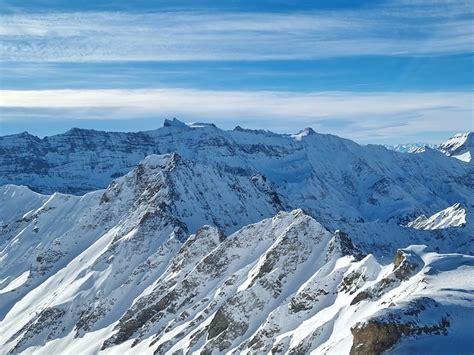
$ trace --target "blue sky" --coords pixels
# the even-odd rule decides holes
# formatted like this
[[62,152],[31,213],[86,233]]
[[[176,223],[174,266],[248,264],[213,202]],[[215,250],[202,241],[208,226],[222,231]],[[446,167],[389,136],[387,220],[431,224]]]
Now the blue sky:
[[41,136],[59,133],[73,127],[133,131],[158,128],[165,118],[176,117],[184,121],[210,121],[227,130],[239,125],[251,128],[264,128],[279,132],[293,132],[308,126],[320,132],[337,134],[364,143],[438,142],[459,131],[474,130],[473,105],[474,75],[474,6],[468,1],[286,1],[85,1],[33,0],[21,2],[0,0],[0,135],[26,131]]

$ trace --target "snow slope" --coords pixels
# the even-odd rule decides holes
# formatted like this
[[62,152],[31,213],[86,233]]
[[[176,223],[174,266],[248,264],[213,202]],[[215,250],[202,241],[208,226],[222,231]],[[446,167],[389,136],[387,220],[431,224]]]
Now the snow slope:
[[[125,236],[146,239],[141,247],[151,252],[163,243],[173,230],[179,239],[186,239],[188,231],[194,231],[205,223],[214,224],[229,232],[236,230],[239,223],[245,224],[258,221],[264,216],[271,215],[281,209],[270,190],[263,190],[249,178],[223,174],[215,170],[205,168],[197,163],[185,162],[175,154],[159,156],[149,156],[130,173],[113,181],[107,190],[91,192],[81,197],[56,193],[50,196],[36,194],[23,187],[8,185],[0,188],[0,196],[14,196],[3,201],[5,210],[15,210],[16,206],[21,206],[23,210],[1,226],[2,230],[0,242],[0,287],[9,287],[29,272],[25,282],[21,286],[5,294],[0,306],[0,320],[12,305],[32,289],[66,266],[73,258],[106,235],[115,239]],[[161,237],[155,236],[154,244],[142,235],[149,233],[151,239],[155,233],[161,235],[162,224],[175,226]],[[32,196],[30,206],[23,203],[25,193]]]
[[[72,259],[67,265],[15,303],[0,325],[0,342],[4,351],[32,353],[123,353],[222,352],[349,353],[408,348],[426,352],[449,348],[454,341],[459,349],[470,350],[474,345],[469,335],[469,321],[474,315],[474,283],[471,275],[474,270],[474,257],[457,254],[438,254],[423,246],[413,246],[396,253],[393,262],[381,265],[372,255],[364,255],[343,232],[331,233],[301,210],[282,212],[274,217],[246,227],[227,237],[215,227],[204,226],[185,241],[179,237],[179,227],[165,218],[155,217],[153,222],[142,222],[128,231],[122,226],[113,228]],[[396,337],[387,337],[387,329],[393,333]]]

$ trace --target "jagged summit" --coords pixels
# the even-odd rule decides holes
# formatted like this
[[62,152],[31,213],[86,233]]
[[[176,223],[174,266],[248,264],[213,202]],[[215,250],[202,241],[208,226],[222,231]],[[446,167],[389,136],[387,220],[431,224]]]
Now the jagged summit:
[[[29,137],[34,137],[36,136],[32,135],[27,131],[23,131],[23,132],[18,133],[16,136],[24,138]],[[14,134],[13,136],[15,136]]]
[[181,121],[176,118],[171,119],[173,120],[165,119],[163,126],[164,127],[185,128],[189,127],[187,125],[187,124]]
[[31,140],[35,141],[39,141],[42,140],[38,137],[29,133],[28,131],[24,131],[19,133],[6,135],[4,136],[0,136],[0,139],[4,139],[9,141],[13,143],[18,140],[23,141],[21,140],[26,140],[31,141]]
[[316,133],[312,128],[308,127],[306,128],[295,134],[294,134],[290,136],[296,140],[300,140],[307,136],[313,135],[317,134]]
[[474,132],[466,132],[464,133],[460,133],[455,135],[439,146],[439,149],[449,156],[451,156],[463,161],[467,162],[471,161],[474,154]]
[[384,146],[385,148],[395,151],[403,153],[419,153],[425,151],[426,148],[437,149],[438,145],[437,144],[415,143],[409,143],[405,144],[385,145]]
[[213,128],[217,129],[216,125],[212,123],[194,122],[187,124],[175,118],[171,119],[173,120],[165,119],[163,127],[170,128],[178,128],[182,129],[191,128]]
[[444,149],[448,149],[454,151],[462,146],[466,144],[471,144],[473,139],[474,133],[472,132],[464,132],[456,134],[454,136],[450,138],[445,142],[440,145],[440,147]]
[[143,159],[135,168],[125,175],[114,180],[109,186],[102,196],[102,202],[114,205],[119,202],[131,201],[166,212],[182,221],[190,232],[194,232],[204,224],[208,224],[218,226],[228,233],[235,231],[241,225],[251,223],[274,214],[283,208],[277,194],[269,184],[255,182],[251,176],[235,176],[231,174],[226,174],[213,167],[206,166],[201,163],[185,159],[175,153],[160,155],[150,155]]
[[75,127],[74,127],[63,133],[66,135],[67,135],[86,134],[104,132],[102,133],[106,133],[108,132],[99,131],[94,129],[90,129]]
[[140,165],[144,165],[153,169],[159,167],[163,168],[168,165],[175,162],[179,161],[180,157],[179,155],[175,153],[170,153],[172,154],[167,154],[161,155],[153,154],[149,155],[143,159],[140,163]]

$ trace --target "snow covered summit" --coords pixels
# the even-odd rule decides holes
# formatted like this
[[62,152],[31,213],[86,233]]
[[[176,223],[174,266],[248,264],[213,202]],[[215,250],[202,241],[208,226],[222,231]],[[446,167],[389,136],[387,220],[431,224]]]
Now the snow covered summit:
[[449,156],[451,156],[463,161],[467,162],[471,161],[474,154],[474,132],[466,132],[457,134],[439,146],[439,149]]

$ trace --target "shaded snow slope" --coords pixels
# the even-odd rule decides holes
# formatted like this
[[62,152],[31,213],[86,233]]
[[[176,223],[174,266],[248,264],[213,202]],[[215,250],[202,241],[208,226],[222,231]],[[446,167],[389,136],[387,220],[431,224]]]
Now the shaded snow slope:
[[3,206],[0,209],[0,227],[3,223],[22,218],[27,213],[41,206],[48,198],[48,196],[39,194],[32,191],[28,188],[24,186],[9,185],[0,186],[0,206]]

